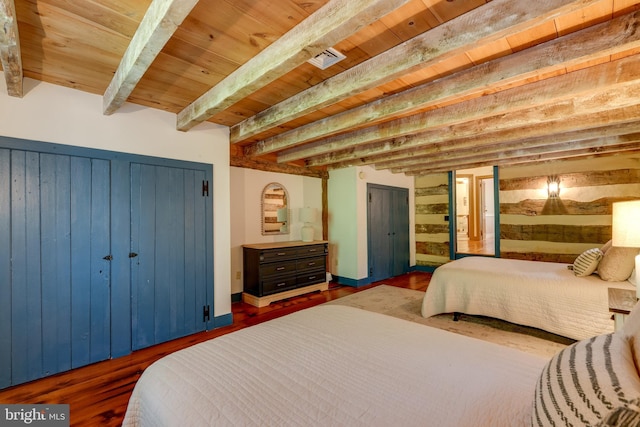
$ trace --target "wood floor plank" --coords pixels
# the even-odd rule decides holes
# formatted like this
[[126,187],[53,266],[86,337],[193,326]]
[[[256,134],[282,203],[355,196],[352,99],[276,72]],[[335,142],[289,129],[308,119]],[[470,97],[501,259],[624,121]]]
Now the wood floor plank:
[[328,291],[315,292],[275,302],[266,307],[258,308],[242,302],[232,303],[233,324],[210,331],[198,333],[140,350],[126,356],[97,363],[24,384],[0,390],[0,402],[7,404],[15,403],[48,404],[64,403],[70,405],[71,426],[120,426],[122,422],[129,398],[136,382],[146,367],[163,356],[189,346],[304,309],[383,284],[424,291],[425,292],[432,274],[421,272],[413,272],[358,288],[335,285],[331,285]]

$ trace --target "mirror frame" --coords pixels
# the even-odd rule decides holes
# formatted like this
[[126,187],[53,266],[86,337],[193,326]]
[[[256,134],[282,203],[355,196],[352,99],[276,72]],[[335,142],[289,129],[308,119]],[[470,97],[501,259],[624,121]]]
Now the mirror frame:
[[[290,233],[290,219],[289,196],[287,189],[282,184],[275,182],[271,182],[265,186],[261,194],[261,227],[262,235],[284,235]],[[269,199],[277,201],[281,195],[281,202],[269,203],[268,200],[269,195],[276,196]],[[285,214],[284,221],[278,221],[278,215],[280,210],[280,215]],[[282,190],[282,195],[270,192]],[[273,229],[277,224],[281,224],[279,228]],[[268,218],[275,219],[275,221]]]

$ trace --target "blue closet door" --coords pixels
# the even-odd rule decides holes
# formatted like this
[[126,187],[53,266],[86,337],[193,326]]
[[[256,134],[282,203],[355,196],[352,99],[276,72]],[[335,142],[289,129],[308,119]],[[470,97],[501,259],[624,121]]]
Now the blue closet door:
[[107,257],[110,249],[109,200],[110,161],[80,157],[0,148],[0,260],[2,264],[0,282],[0,387],[24,382],[108,358],[110,354],[110,266]]
[[368,208],[367,212],[368,230],[368,250],[369,280],[373,282],[408,273],[410,255],[408,189],[374,184],[368,184]]
[[132,350],[138,349],[203,330],[207,324],[203,315],[207,301],[208,283],[207,274],[208,252],[207,245],[206,206],[207,200],[203,193],[203,182],[206,178],[205,171],[145,164],[131,163],[131,266],[132,294]]

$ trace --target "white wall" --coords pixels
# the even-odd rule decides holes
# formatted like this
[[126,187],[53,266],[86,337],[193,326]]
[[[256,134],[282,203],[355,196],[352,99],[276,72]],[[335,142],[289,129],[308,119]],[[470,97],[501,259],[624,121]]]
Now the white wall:
[[[329,270],[332,274],[353,279],[361,278],[358,270],[359,229],[356,225],[359,217],[358,209],[357,178],[357,168],[344,168],[330,171],[330,176],[328,182],[328,227],[329,249]],[[366,211],[364,217],[366,220]]]
[[[299,208],[306,207],[316,208],[318,215],[313,226],[315,230],[314,240],[322,240],[322,225],[321,221],[322,201],[322,183],[321,179],[288,174],[267,172],[250,169],[230,167],[231,195],[231,269],[232,275],[231,294],[240,293],[243,289],[243,271],[242,244],[266,243],[301,240],[301,229],[303,225],[299,220]],[[290,234],[262,236],[261,225],[261,195],[265,186],[273,182],[281,183],[286,189],[289,195],[289,204],[291,219]]]
[[230,202],[229,132],[227,127],[204,123],[187,132],[176,131],[176,114],[134,105],[128,103],[111,116],[102,115],[102,96],[24,78],[24,98],[8,97],[4,76],[0,72],[0,135],[40,141],[212,164],[213,168],[214,246],[215,316],[231,313],[230,282]]
[[[367,186],[370,183],[409,189],[410,263],[411,267],[416,264],[415,225],[414,178],[399,174],[394,174],[385,170],[380,171],[368,166],[334,170],[330,172],[328,187],[330,257],[330,271],[337,276],[358,280],[368,278],[367,219]],[[334,255],[331,254],[331,248],[334,248]]]

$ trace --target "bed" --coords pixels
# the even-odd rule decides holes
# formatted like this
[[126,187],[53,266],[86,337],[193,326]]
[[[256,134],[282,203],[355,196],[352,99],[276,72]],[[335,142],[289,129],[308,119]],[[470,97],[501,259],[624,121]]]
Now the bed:
[[422,307],[422,316],[429,317],[443,313],[462,313],[492,317],[518,324],[537,328],[573,339],[580,340],[602,334],[613,332],[614,326],[608,307],[608,287],[636,289],[629,281],[613,282],[604,281],[595,274],[580,278],[567,268],[569,264],[482,257],[465,257],[440,266],[435,270],[424,297]]
[[632,311],[622,330],[580,341],[560,351],[550,359],[424,325],[348,306],[321,305],[225,335],[166,356],[147,368],[136,384],[125,415],[124,426],[366,426],[439,426],[507,427],[563,425],[620,426],[620,420],[627,420],[625,426],[640,426],[640,359],[640,308]]
[[547,361],[542,357],[400,319],[347,306],[321,305],[229,334],[166,356],[146,369],[134,388],[123,426],[250,426],[254,425],[343,426],[520,426],[529,425],[534,388],[541,369]]

